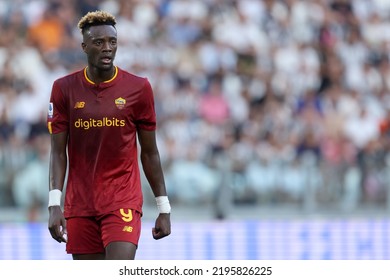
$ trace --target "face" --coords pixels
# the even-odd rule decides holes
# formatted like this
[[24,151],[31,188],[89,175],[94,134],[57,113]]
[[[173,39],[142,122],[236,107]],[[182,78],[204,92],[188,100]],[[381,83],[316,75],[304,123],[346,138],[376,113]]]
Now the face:
[[93,68],[104,71],[112,69],[115,56],[117,49],[117,34],[116,30],[113,26],[109,25],[101,25],[97,26],[92,26],[84,32],[82,47],[87,56],[88,61],[88,65]]

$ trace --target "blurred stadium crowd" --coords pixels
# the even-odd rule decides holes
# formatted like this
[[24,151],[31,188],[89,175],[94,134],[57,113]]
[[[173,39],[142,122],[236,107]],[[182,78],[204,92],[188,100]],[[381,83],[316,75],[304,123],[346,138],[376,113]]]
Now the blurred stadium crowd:
[[292,205],[353,211],[361,206],[388,207],[390,166],[389,148],[390,110],[390,1],[384,0],[203,0],[67,0],[0,0],[0,207],[14,207],[26,209],[46,207],[48,184],[48,156],[50,141],[46,126],[46,113],[53,79],[86,66],[80,44],[82,39],[76,23],[84,13],[98,9],[107,10],[116,16],[119,43],[116,64],[124,69],[149,78],[154,89],[158,121],[158,141],[169,194],[173,203],[188,205],[203,204]]

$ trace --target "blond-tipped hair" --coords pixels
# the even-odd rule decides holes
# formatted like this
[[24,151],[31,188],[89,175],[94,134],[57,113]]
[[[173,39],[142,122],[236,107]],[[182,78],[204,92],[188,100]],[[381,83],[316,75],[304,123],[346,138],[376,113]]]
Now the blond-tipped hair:
[[107,12],[103,11],[96,11],[92,12],[89,12],[81,18],[78,24],[78,27],[83,34],[85,30],[91,26],[102,25],[110,25],[114,26],[116,25],[116,21],[115,17],[111,14]]

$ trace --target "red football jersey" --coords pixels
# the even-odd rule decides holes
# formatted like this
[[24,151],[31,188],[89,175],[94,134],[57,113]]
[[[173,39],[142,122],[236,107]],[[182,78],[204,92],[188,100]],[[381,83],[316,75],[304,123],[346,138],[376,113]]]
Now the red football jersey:
[[80,216],[93,216],[122,208],[131,208],[141,212],[143,200],[138,160],[136,132],[138,128],[146,130],[156,130],[156,125],[153,92],[149,81],[145,78],[139,77],[116,67],[115,76],[110,80],[100,84],[95,84],[87,77],[85,69],[63,77],[54,82],[51,95],[47,121],[49,132],[53,135],[67,130],[69,135],[68,144],[69,169],[65,196],[64,213],[65,217]]

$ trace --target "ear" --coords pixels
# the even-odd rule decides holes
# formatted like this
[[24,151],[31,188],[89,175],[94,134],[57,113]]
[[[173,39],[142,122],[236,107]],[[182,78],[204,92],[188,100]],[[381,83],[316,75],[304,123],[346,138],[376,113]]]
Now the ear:
[[81,44],[81,46],[84,52],[86,52],[86,45],[83,41]]

